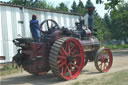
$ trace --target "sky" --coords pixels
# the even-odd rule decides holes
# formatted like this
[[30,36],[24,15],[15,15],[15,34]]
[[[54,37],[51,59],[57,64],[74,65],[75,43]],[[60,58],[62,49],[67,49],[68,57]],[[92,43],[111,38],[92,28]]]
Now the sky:
[[[72,7],[71,6],[73,2],[74,1],[76,1],[77,5],[79,1],[79,0],[44,0],[51,4],[56,6],[57,5],[61,2],[64,2],[68,7]],[[96,4],[96,0],[91,0],[96,8],[96,9],[98,13],[101,17],[104,17],[104,14],[107,13],[107,10],[104,10],[104,6],[105,8],[104,4]],[[85,5],[87,0],[81,0],[84,4]],[[1,1],[5,1],[6,2],[11,0],[0,0]],[[107,0],[104,0],[105,3]],[[128,0],[127,0],[127,1],[128,1]]]
[[[79,0],[47,0],[45,1],[49,2],[54,5],[61,3],[59,2],[64,2],[68,7],[72,7],[71,6],[73,2],[74,1],[78,4],[79,2]],[[107,13],[107,10],[104,10],[104,6],[105,8],[104,4],[96,4],[96,0],[91,0],[96,8],[96,9],[98,13],[101,17],[104,17],[104,14]],[[85,6],[87,0],[81,0]],[[105,3],[107,0],[104,0]]]

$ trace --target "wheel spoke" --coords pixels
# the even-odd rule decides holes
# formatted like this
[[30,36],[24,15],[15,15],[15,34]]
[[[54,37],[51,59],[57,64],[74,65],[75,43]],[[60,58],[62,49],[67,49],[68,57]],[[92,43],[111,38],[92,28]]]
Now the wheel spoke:
[[72,74],[68,66],[67,65],[68,72],[71,77],[72,75]]
[[98,59],[101,60],[101,59],[103,56],[104,55],[99,55]]
[[64,67],[61,68],[61,73],[65,72],[64,71]]
[[106,52],[105,50],[104,55],[103,57],[106,58],[107,50]]
[[71,53],[72,51],[75,46],[74,43],[73,45],[70,49]]
[[50,28],[55,27],[55,24],[51,22],[51,26],[49,27],[52,27]]
[[107,53],[106,49],[105,51],[104,49],[104,55],[108,54]]
[[71,63],[74,67],[79,68],[79,66],[75,65],[77,64]]
[[63,74],[65,75],[66,71],[67,73],[68,66],[67,64],[66,66]]
[[69,65],[70,67],[71,73],[73,71],[71,62]]
[[58,68],[59,66],[59,68],[65,65],[67,63],[63,62],[60,64],[59,64]]
[[106,56],[107,59],[111,59],[110,58],[109,54],[108,56]]
[[104,62],[103,69],[104,70],[105,70],[105,66],[106,67]]
[[57,61],[58,64],[63,61],[61,59]]
[[109,56],[104,56],[104,58],[109,58]]
[[50,29],[48,21],[45,23],[47,23],[48,31]]
[[111,62],[109,58],[107,63]]
[[77,55],[73,55],[73,57],[80,57],[80,54],[75,54]]
[[101,62],[98,66],[100,67],[102,63]]
[[64,56],[58,56],[58,58],[62,59],[66,59],[66,57]]
[[65,42],[65,49],[68,50],[68,42]]
[[64,56],[64,52],[63,54],[62,50],[59,50],[60,55]]
[[77,61],[77,59],[73,59],[72,61]]
[[71,63],[76,62],[80,62],[79,58],[75,57],[74,58],[72,61],[74,61]]
[[58,56],[59,59],[58,59],[57,63],[60,64],[58,63],[63,62],[64,59],[65,61],[66,57],[62,56]]
[[67,55],[67,54],[66,50],[62,47],[61,48],[65,55]]
[[104,62],[104,67],[108,68],[107,67],[106,62],[105,64]]
[[72,53],[73,54],[77,53],[76,49],[74,49]]
[[101,63],[101,65],[100,69],[102,70],[103,63]]
[[71,52],[71,48],[70,50],[71,46],[71,43],[69,43],[68,46],[68,50],[67,50],[70,55]]

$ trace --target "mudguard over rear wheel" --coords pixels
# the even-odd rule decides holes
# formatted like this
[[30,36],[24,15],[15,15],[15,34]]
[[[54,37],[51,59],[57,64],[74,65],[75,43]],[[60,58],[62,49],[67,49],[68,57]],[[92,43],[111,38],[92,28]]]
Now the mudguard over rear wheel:
[[112,53],[109,49],[105,48],[103,48],[98,51],[94,61],[96,69],[100,72],[105,72],[109,71],[109,70],[111,67],[113,62],[113,58]]
[[82,47],[78,40],[74,38],[69,37],[65,37],[60,39],[59,39],[56,41],[55,42],[52,47],[50,52],[49,59],[49,63],[52,71],[55,76],[59,79],[64,80],[68,80],[76,78],[80,73],[80,72],[82,69],[84,65],[84,52]]

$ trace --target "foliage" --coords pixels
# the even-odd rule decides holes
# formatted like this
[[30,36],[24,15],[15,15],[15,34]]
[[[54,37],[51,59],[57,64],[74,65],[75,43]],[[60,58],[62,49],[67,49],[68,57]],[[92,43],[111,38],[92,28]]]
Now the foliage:
[[73,13],[77,13],[77,5],[75,1],[74,1],[71,7],[72,8],[71,11]]
[[128,39],[128,4],[126,3],[122,3],[124,4],[119,4],[116,9],[111,10],[110,15],[111,16],[106,15],[105,17],[105,21],[107,26],[109,29],[109,30],[112,34],[111,37],[112,35],[112,39],[121,40],[125,40],[125,42],[127,37]]
[[29,6],[39,7],[43,8],[47,8],[47,4],[45,0],[40,0],[42,1],[38,0],[11,0],[12,3],[20,5]]
[[115,9],[116,7],[119,3],[125,1],[123,0],[106,0],[109,2],[105,3],[105,9]]
[[61,11],[68,12],[68,8],[65,3],[61,2],[57,8],[56,6],[56,10]]
[[30,5],[32,6],[40,8],[47,8],[48,6],[45,0],[40,1],[34,2]]
[[[123,0],[108,0],[107,5],[105,6],[109,7],[105,9],[112,9],[108,11],[110,11],[110,14],[105,14],[104,19],[103,19],[97,15],[95,13],[94,20],[94,25],[95,25],[94,27],[98,30],[97,33],[98,37],[102,42],[102,40],[109,41],[113,39],[120,40],[125,40],[125,42],[127,37],[128,39],[128,15],[127,17],[128,13],[128,4],[124,3],[123,4]],[[87,0],[89,1],[91,0]]]
[[24,3],[23,0],[11,0],[11,2],[15,4],[22,5]]
[[107,41],[111,40],[111,34],[107,27],[105,22],[104,19],[101,18],[95,10],[94,17],[94,28],[97,29],[97,36],[99,40],[103,42],[103,41]]
[[87,13],[87,9],[86,8],[81,0],[79,0],[78,9],[78,13],[83,14]]
[[128,48],[128,44],[123,44],[125,45],[105,45],[105,48],[107,48],[111,50],[118,49],[123,49]]
[[90,1],[92,0],[88,0],[86,4],[86,7],[92,7],[93,5],[94,4]]
[[87,9],[86,8],[81,0],[79,0],[79,3],[77,5],[75,1],[73,3],[71,7],[71,10],[69,10],[73,13],[76,13],[83,14],[87,13]]

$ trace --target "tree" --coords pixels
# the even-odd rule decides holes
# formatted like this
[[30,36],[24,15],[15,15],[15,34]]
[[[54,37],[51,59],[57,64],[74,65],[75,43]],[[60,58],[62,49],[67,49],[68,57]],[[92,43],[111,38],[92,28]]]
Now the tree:
[[104,1],[100,0],[96,0],[97,5],[99,2],[100,4]]
[[116,7],[119,3],[125,1],[123,0],[106,0],[109,2],[105,3],[105,9],[115,9]]
[[79,1],[78,7],[83,8],[84,8],[84,5],[82,1],[80,0]]
[[75,1],[74,1],[71,7],[72,8],[71,11],[73,13],[77,13],[77,5]]
[[21,5],[27,1],[24,2],[23,0],[12,0],[11,2],[15,4]]
[[68,12],[68,7],[64,4],[66,3],[61,2],[58,7],[55,8],[60,11]]
[[124,4],[119,4],[116,9],[111,10],[110,15],[108,18],[105,18],[106,23],[109,28],[109,29],[112,34],[112,38],[118,40],[126,40],[126,39],[128,36],[128,4],[126,3],[122,3]]
[[[106,9],[114,9],[115,7],[116,6],[121,2],[125,0],[107,0],[107,3],[104,5],[106,5]],[[105,1],[103,0],[96,0],[97,5],[98,4],[101,4]],[[92,1],[90,0],[89,0],[87,1]]]
[[83,2],[80,0],[79,1],[78,6],[75,1],[73,3],[71,7],[72,8],[71,11],[73,13],[78,13],[83,15],[83,14],[87,13],[87,10],[84,6]]
[[94,13],[94,28],[97,29],[97,36],[100,41],[107,41],[111,40],[111,33],[107,27],[104,19],[100,17],[96,11]]
[[78,7],[77,10],[78,8],[78,13],[85,15],[83,14],[87,13],[87,10],[84,6],[83,2],[80,0],[79,1]]
[[87,8],[94,5],[93,4],[91,1],[91,0],[88,0],[86,3],[85,7]]
[[11,0],[12,3],[15,4],[27,6],[31,6],[43,8],[47,8],[48,6],[48,5],[45,0],[40,0],[42,1],[38,0]]
[[30,2],[33,3],[30,5],[36,7],[41,8],[48,8],[49,6],[45,0],[40,1],[38,0]]

